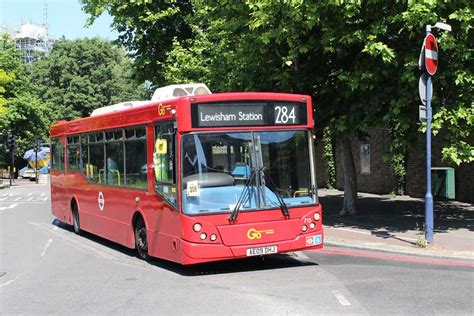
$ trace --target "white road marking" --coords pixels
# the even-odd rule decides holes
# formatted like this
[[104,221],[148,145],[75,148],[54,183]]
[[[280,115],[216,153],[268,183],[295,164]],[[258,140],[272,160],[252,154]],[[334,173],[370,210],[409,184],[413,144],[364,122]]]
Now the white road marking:
[[295,256],[299,259],[305,260],[309,260],[310,258],[302,252],[298,251],[300,252],[294,252]]
[[0,284],[0,288],[7,286],[18,280],[19,278],[23,276],[23,274],[19,275],[13,279],[10,280],[4,283]]
[[0,211],[4,211],[3,210],[15,208],[18,204],[19,203],[16,203],[12,204],[10,206],[0,207]]
[[155,270],[160,270],[160,268],[150,265],[136,258],[127,258],[115,250],[111,250],[92,241],[89,241],[84,238],[79,238],[75,235],[63,230],[58,230],[57,226],[51,227],[51,225],[40,223],[30,222],[28,223],[42,230],[52,234],[60,238],[59,240],[74,246],[78,249],[101,258],[110,260],[115,263],[124,266],[143,269],[149,271],[150,269]]
[[332,291],[333,294],[342,306],[350,306],[351,304],[342,294],[337,291]]
[[44,256],[45,255],[47,250],[50,246],[53,240],[54,239],[50,238],[49,239],[44,248],[42,254],[41,252],[41,256]]

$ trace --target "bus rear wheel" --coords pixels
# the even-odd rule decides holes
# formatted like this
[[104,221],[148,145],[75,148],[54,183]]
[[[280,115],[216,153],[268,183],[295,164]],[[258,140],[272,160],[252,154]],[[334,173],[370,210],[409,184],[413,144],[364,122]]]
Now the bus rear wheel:
[[150,258],[148,251],[147,233],[145,224],[142,218],[140,217],[136,220],[134,232],[135,232],[135,244],[138,255],[141,259],[145,260],[149,260]]
[[80,227],[80,224],[78,208],[76,203],[73,203],[72,208],[73,222],[73,226],[74,232],[78,235],[79,235],[83,232],[82,231]]

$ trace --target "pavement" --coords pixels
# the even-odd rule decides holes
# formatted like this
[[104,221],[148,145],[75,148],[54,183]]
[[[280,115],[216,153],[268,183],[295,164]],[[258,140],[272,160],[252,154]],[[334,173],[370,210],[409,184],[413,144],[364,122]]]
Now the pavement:
[[330,246],[412,255],[464,260],[474,260],[474,205],[455,201],[435,201],[434,212],[434,232],[433,243],[423,247],[424,203],[424,199],[414,198],[406,196],[379,195],[364,193],[358,193],[358,215],[347,215],[341,216],[339,213],[342,208],[344,191],[329,189],[320,189],[318,192],[323,209],[323,222],[325,230],[325,245]]

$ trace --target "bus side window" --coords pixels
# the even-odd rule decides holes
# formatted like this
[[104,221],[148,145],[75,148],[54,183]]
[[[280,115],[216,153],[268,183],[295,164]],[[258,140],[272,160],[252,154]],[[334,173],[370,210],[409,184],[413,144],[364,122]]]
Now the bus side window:
[[52,161],[51,162],[51,169],[57,171],[59,170],[59,154],[58,141],[56,138],[52,138],[54,139],[51,139],[51,153],[52,151],[51,157]]
[[78,138],[77,136],[67,137],[67,150],[68,162],[67,166],[68,172],[73,172],[78,171],[78,162],[80,155],[80,150]]
[[59,160],[58,158],[59,166],[59,171],[61,171],[61,173],[64,173],[65,169],[65,149],[64,142],[59,141],[61,142],[58,143],[59,147]]
[[90,181],[94,183],[99,183],[103,184],[105,181],[105,175],[104,152],[104,140],[102,131],[97,133],[89,134],[89,164],[86,169],[86,173]]
[[126,186],[136,188],[147,189],[148,185],[147,178],[148,171],[147,160],[147,147],[146,128],[143,126],[130,128],[125,129],[125,160],[126,164],[125,175]]
[[174,205],[177,205],[176,179],[175,144],[175,135],[176,135],[173,122],[163,122],[165,123],[160,123],[155,126],[155,138],[153,158],[155,185],[155,190],[159,193]]
[[88,136],[89,135],[85,134],[80,136],[80,155],[79,168],[82,173],[86,175],[87,179],[89,177],[88,170],[89,163],[88,156]]

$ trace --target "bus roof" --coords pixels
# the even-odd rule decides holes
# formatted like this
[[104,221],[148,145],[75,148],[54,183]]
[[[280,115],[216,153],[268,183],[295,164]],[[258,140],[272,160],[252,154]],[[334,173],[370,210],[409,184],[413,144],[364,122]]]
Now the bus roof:
[[[89,117],[81,118],[70,121],[62,120],[51,126],[50,135],[53,136],[81,133],[93,131],[99,129],[109,129],[143,124],[147,122],[155,120],[160,117],[157,114],[157,108],[161,105],[169,106],[169,109],[179,110],[178,104],[188,103],[214,102],[225,101],[248,100],[267,100],[284,101],[305,102],[312,99],[309,95],[280,93],[260,92],[229,92],[225,93],[221,93],[187,96],[180,96],[158,101],[133,101],[125,102],[110,106],[113,111],[107,111],[97,112]],[[126,104],[131,102],[132,106]]]

